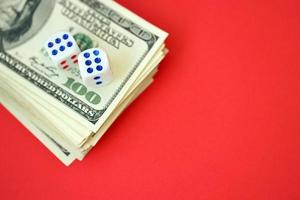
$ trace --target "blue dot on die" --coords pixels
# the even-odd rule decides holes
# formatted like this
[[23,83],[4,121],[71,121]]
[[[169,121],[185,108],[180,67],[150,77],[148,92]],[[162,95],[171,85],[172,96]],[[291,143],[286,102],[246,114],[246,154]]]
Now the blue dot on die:
[[93,69],[92,68],[88,68],[87,71],[88,73],[92,73],[93,71]]
[[98,50],[94,50],[93,53],[95,56],[98,56],[100,52]]
[[99,65],[95,68],[99,71],[100,71],[104,68],[100,65]]
[[48,45],[49,48],[53,47],[55,45],[51,42],[49,42]]
[[91,57],[90,56],[90,55],[87,51],[85,54],[84,52],[84,57],[87,58]]
[[91,65],[93,63],[89,60],[86,60],[85,63],[87,66]]
[[65,49],[65,46],[60,46],[59,50],[62,51],[66,50]]
[[95,78],[94,76],[94,80],[96,80],[100,79],[100,76],[96,76]]
[[55,41],[58,45],[61,41],[61,39],[60,38],[56,38]]
[[52,49],[52,55],[57,55],[58,51],[54,49],[53,51]]
[[69,38],[68,34],[64,34],[63,37],[64,41],[65,40]]
[[70,47],[74,44],[71,42],[67,42],[67,46]]
[[95,57],[95,62],[98,63],[102,62],[101,61],[101,60],[98,56],[96,59]]
[[98,85],[103,83],[100,81],[95,83]]

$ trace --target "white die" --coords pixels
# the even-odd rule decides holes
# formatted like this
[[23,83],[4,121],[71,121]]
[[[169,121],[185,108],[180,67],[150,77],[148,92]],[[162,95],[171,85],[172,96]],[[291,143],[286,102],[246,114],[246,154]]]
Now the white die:
[[112,72],[109,65],[109,61],[106,52],[98,48],[94,48],[86,50],[79,54],[78,59],[79,67],[81,76],[83,81],[85,85],[93,87],[102,86],[108,84],[112,79]]
[[71,34],[67,32],[60,32],[53,35],[49,38],[45,44],[45,47],[47,51],[49,56],[55,65],[65,70],[67,70],[74,66],[78,64],[78,54],[81,52],[75,40]]

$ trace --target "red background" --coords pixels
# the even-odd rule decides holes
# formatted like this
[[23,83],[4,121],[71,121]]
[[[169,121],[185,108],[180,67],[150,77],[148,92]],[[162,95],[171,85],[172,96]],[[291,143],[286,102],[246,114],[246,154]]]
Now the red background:
[[129,107],[109,130],[98,144],[82,162],[75,162],[69,167],[65,167],[6,110],[0,106],[1,155],[0,168],[0,183],[1,199],[154,199],[231,199],[258,199],[287,200],[300,199],[300,97],[299,93],[300,89],[300,4],[298,0],[272,1],[251,0],[246,1],[187,0],[182,2],[171,0],[155,0],[149,1],[119,0],[120,3],[171,34],[167,42],[170,52],[163,62],[154,84]]

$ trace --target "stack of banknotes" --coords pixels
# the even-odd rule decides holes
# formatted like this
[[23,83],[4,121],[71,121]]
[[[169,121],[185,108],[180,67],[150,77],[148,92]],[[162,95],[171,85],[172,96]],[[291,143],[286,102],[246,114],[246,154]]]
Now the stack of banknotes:
[[[75,159],[82,160],[121,113],[130,103],[150,85],[161,61],[165,57],[167,50],[164,44],[168,34],[131,12],[114,1],[99,0],[3,0],[0,3],[0,101],[11,113],[59,159],[66,165],[71,164]],[[71,33],[82,50],[94,47],[99,47],[108,53],[113,74],[113,80],[109,85],[97,88],[89,88],[82,83],[78,68],[74,67],[65,73],[53,65],[46,52],[43,45],[49,36],[57,31],[67,31]]]

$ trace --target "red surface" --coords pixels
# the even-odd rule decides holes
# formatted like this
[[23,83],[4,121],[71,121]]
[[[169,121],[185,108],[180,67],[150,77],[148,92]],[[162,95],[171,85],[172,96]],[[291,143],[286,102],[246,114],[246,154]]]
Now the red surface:
[[170,0],[154,0],[150,1],[120,0],[123,5],[170,33],[170,37],[167,43],[170,53],[162,64],[154,84],[122,115],[98,144],[82,162],[76,162],[68,168],[62,164],[1,106],[0,110],[1,151],[0,172],[0,183],[1,199],[151,199],[205,199],[256,200],[269,199],[296,200],[300,199],[300,61],[300,4],[298,0],[290,1],[264,1],[258,0],[242,1],[191,0],[180,3]]

